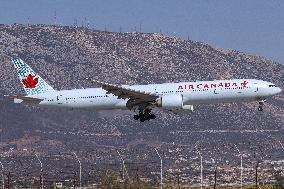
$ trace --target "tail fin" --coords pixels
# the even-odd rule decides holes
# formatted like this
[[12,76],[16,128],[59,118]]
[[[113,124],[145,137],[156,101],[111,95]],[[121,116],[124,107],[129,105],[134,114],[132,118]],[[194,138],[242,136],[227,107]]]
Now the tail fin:
[[23,85],[23,87],[25,91],[28,96],[35,95],[47,92],[48,91],[54,91],[54,89],[50,86],[36,73],[26,64],[20,59],[18,58],[12,58],[12,60],[11,60],[18,73],[18,78],[19,76],[20,81]]

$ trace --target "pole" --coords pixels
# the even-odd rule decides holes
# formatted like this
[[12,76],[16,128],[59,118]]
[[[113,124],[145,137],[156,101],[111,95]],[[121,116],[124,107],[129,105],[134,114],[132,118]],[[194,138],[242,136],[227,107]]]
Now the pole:
[[2,189],[5,189],[5,184],[4,171],[4,167],[1,161],[0,162],[0,163],[2,171]]
[[178,171],[177,175],[178,189],[180,189],[180,173]]
[[177,174],[177,181],[178,189],[180,189],[180,172],[179,165],[179,161],[176,161],[176,168],[177,172],[176,170]]
[[41,168],[40,181],[40,188],[43,189],[43,165],[37,154],[35,154],[36,157],[40,164]]
[[163,187],[163,162],[162,158],[159,153],[157,149],[155,147],[155,150],[157,154],[160,159],[160,189],[164,188]]
[[[203,157],[201,151],[200,151],[197,149],[196,149],[198,153],[200,157],[200,180],[201,184],[200,182],[200,188],[202,189],[203,187]],[[196,148],[196,146],[194,147]]]
[[57,23],[57,14],[56,9],[55,7],[54,16],[54,25],[58,24]]
[[136,174],[136,180],[138,189],[140,189],[139,175],[138,172],[139,169],[137,165]]
[[125,162],[123,158],[122,163],[122,168],[123,180],[125,183],[125,175],[124,168]]
[[241,189],[243,189],[243,154],[241,154]]
[[75,157],[77,160],[79,164],[79,189],[81,189],[81,185],[82,175],[82,168],[80,159],[78,158],[75,152],[72,153],[76,156]]
[[122,162],[122,178],[124,183],[125,181],[125,171],[124,173],[125,169],[124,171],[125,167],[125,160],[124,159],[118,150],[116,150]]
[[255,172],[255,185],[256,189],[258,189],[258,162],[256,163]]
[[8,173],[8,189],[10,189],[11,177],[11,175],[9,171]]
[[76,172],[74,172],[73,185],[73,189],[76,189]]
[[203,188],[203,158],[201,154],[200,155],[200,165],[201,163],[200,170],[200,177],[201,185],[201,189]]
[[215,167],[214,180],[214,189],[216,189],[217,183],[217,166]]
[[241,168],[240,166],[241,176],[240,180],[241,184],[241,189],[243,189],[243,155],[240,151],[236,144],[234,144],[234,145],[238,152],[240,156],[241,160],[241,166],[240,164]]

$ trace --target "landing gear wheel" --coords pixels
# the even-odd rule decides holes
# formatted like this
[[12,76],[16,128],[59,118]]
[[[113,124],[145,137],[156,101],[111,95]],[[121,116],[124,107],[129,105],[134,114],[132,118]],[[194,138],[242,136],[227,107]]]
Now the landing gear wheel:
[[141,116],[140,118],[140,122],[144,122],[146,120],[144,116]]
[[258,111],[263,111],[263,107],[265,100],[261,100],[260,102],[259,100],[259,104]]
[[151,114],[150,117],[150,119],[156,119],[156,116],[153,114]]
[[135,115],[133,116],[135,120],[140,120],[140,122],[143,122],[147,120],[150,121],[151,119],[155,119],[157,117],[153,114],[151,114],[151,109],[142,109],[140,110],[138,115]]
[[150,121],[151,117],[150,119],[150,115],[145,115],[145,119],[149,121]]
[[139,115],[134,115],[134,119],[137,120],[139,119]]

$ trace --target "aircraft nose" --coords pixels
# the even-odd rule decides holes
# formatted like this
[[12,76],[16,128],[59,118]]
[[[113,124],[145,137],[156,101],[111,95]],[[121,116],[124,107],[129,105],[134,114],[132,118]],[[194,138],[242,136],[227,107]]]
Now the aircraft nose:
[[276,93],[278,94],[282,92],[281,88],[277,87],[277,89]]

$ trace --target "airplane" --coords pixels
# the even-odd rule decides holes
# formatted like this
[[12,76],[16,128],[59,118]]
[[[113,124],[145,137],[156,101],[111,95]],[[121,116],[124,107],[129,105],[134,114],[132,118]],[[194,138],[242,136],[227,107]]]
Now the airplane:
[[99,88],[93,88],[66,90],[55,90],[25,63],[20,58],[12,58],[11,61],[16,69],[21,83],[26,94],[25,96],[5,95],[5,96],[13,99],[15,103],[23,103],[51,107],[58,107],[76,110],[84,110],[93,111],[98,110],[123,109],[138,112],[134,115],[134,119],[143,122],[147,120],[155,119],[156,115],[151,112],[155,108],[160,108],[171,111],[176,114],[182,112],[192,113],[195,105],[203,104],[224,103],[255,101],[259,102],[258,110],[263,112],[263,105],[267,98],[281,93],[281,89],[274,84],[266,81],[253,79],[243,79],[221,80],[205,81],[187,82],[140,85],[119,85],[102,82],[89,78],[84,78],[85,81],[91,82],[99,86]]

